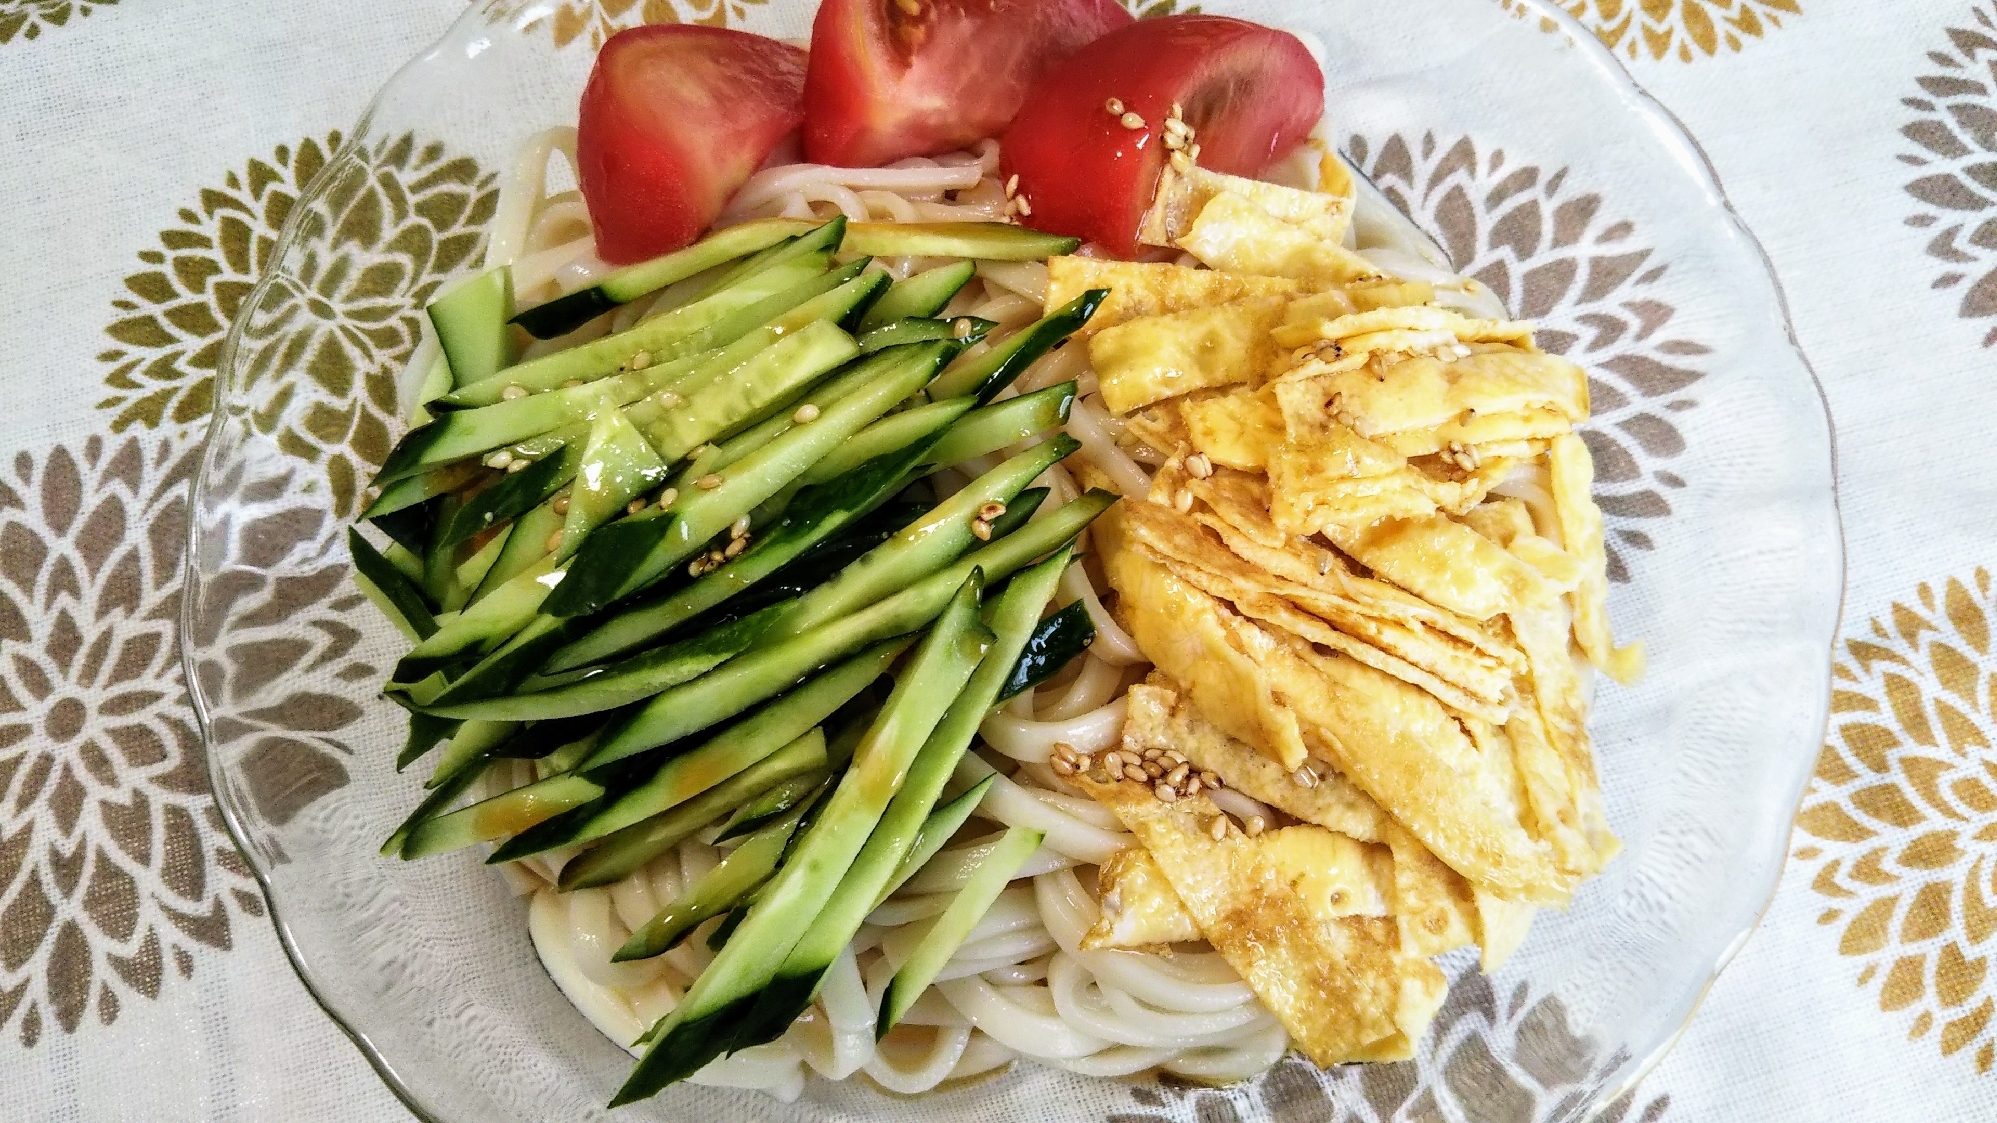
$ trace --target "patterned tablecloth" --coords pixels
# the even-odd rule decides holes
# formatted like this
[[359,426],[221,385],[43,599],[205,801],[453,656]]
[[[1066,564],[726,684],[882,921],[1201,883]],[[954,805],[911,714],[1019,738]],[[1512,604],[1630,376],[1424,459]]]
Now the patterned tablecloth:
[[[213,806],[173,644],[186,502],[222,336],[297,194],[392,70],[451,21],[463,0],[359,0],[227,5],[181,0],[0,0],[0,731],[0,1120],[391,1121],[408,1117],[294,979]],[[1771,253],[1837,420],[1851,575],[1830,732],[1774,907],[1667,1061],[1607,1118],[1617,1122],[1986,1120],[1997,1116],[1997,746],[1997,588],[1997,464],[1959,454],[1985,444],[1997,398],[1997,4],[1971,0],[1564,0],[1684,122]],[[1695,399],[1701,345],[1672,332],[1671,276],[1606,198],[1519,150],[1498,153],[1441,127],[1354,153],[1375,178],[1419,200],[1455,258],[1616,378],[1598,458],[1620,567],[1671,517],[1673,413]],[[382,223],[425,226],[436,247],[458,246],[488,170],[432,152],[395,150],[384,169],[409,199]],[[1419,1118],[1426,1083],[1464,1078],[1447,1054],[1406,1076],[1363,1079],[1364,1108],[1292,1099],[1283,1122]],[[642,19],[726,19],[751,0],[566,0],[550,35],[593,38]],[[343,765],[316,745],[358,716],[320,696],[297,696],[261,715],[286,751],[326,754],[326,783],[341,782]],[[407,322],[327,336],[310,361],[324,378],[365,378],[408,346]],[[339,658],[353,638],[328,625],[267,652],[275,667]],[[1520,1072],[1479,1094],[1550,1107],[1562,1076]],[[441,247],[394,282],[404,299],[451,265]],[[343,442],[340,418],[299,442]]]

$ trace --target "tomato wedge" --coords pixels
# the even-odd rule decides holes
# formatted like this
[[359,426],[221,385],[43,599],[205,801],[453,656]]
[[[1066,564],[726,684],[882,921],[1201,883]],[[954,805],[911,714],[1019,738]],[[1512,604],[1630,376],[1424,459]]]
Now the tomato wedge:
[[[1136,256],[1139,224],[1153,197],[1168,150],[1163,143],[1165,120],[1176,103],[1200,148],[1199,165],[1225,174],[1251,175],[1290,153],[1322,118],[1324,76],[1304,43],[1286,32],[1223,16],[1183,15],[1144,20],[1100,38],[1047,71],[1034,87],[1002,140],[1002,175],[1019,175],[1018,189],[1031,208],[1030,224],[1040,230],[1092,240],[1125,258]],[[1107,108],[1112,98],[1143,121],[1134,129]]]
[[815,17],[806,90],[805,156],[813,162],[860,167],[954,149],[1001,132],[1016,113],[1035,79],[1050,65],[1111,30],[1129,25],[1134,19],[1116,0],[824,0]]
[[690,244],[715,220],[728,200],[786,136],[801,125],[806,56],[802,50],[762,36],[718,28],[679,24],[636,27],[611,36],[601,49],[581,100],[577,140],[578,178],[594,227],[600,257],[622,265],[662,254]]

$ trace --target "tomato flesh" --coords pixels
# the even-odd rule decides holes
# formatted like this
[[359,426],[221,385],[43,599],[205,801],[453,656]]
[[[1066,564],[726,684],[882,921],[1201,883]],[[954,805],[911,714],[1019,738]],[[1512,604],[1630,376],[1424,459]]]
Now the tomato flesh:
[[[1303,42],[1286,32],[1223,16],[1185,15],[1144,20],[1097,40],[1046,72],[1036,84],[1002,140],[1002,175],[1017,174],[1035,228],[1094,241],[1126,259],[1139,253],[1137,234],[1169,153],[1164,144],[1164,122],[1176,103],[1201,149],[1199,165],[1217,172],[1250,176],[1294,150],[1322,119],[1324,77]],[[1129,128],[1106,107],[1112,98],[1143,119],[1142,128]]]
[[612,36],[602,47],[581,100],[577,139],[578,181],[594,227],[598,255],[610,263],[625,264],[667,253],[691,243],[715,220],[728,200],[802,119],[806,52],[765,37],[719,28],[674,24],[632,28]]
[[1049,66],[1109,31],[1132,24],[1134,18],[1115,0],[823,0],[815,18],[805,100],[804,152],[810,161],[859,168],[954,149],[1002,132],[1019,108],[1031,85]]

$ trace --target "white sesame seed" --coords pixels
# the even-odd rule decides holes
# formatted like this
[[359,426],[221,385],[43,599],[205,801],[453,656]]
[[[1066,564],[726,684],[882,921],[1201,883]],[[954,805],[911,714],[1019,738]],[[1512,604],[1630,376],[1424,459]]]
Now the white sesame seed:
[[585,384],[583,380],[578,378],[565,381],[563,384],[563,389],[570,389],[579,387]]
[[989,541],[992,536],[992,527],[986,519],[977,518],[971,521],[970,530],[974,537],[981,541]]
[[1189,512],[1194,498],[1191,492],[1187,490],[1180,490],[1174,497],[1173,507],[1181,513]]
[[658,505],[663,508],[671,506],[678,499],[679,494],[676,488],[668,488],[662,492],[658,498]]
[[642,498],[633,499],[626,507],[627,514],[631,515],[635,515],[643,511],[646,505],[646,501]]
[[712,445],[704,443],[691,448],[687,454],[690,459],[696,460],[706,456],[714,450]]
[[564,535],[562,531],[556,531],[549,536],[545,543],[546,550],[552,552],[558,549],[562,542]]
[[1266,819],[1259,815],[1252,815],[1244,822],[1244,833],[1251,838],[1259,836],[1267,827]]
[[1224,840],[1227,834],[1228,821],[1225,815],[1217,815],[1212,818],[1206,831],[1212,840],[1218,842]]
[[745,551],[749,544],[748,538],[736,538],[731,540],[727,547],[723,551],[724,559],[731,559],[738,556]]
[[953,324],[953,336],[958,339],[967,339],[972,333],[975,326],[971,318],[967,317],[959,317]]
[[505,387],[501,392],[501,398],[508,401],[515,400],[528,396],[529,392],[526,387],[517,384],[513,384]]
[[1190,774],[1190,768],[1188,764],[1181,763],[1171,769],[1165,778],[1175,786],[1186,782]]
[[1107,99],[1104,105],[1105,110],[1112,116],[1122,116],[1125,111],[1124,103],[1118,98],[1112,97]]
[[651,365],[653,356],[647,351],[640,351],[629,360],[630,370],[637,371],[645,369]]
[[1201,145],[1195,141],[1188,150],[1187,154],[1189,159],[1196,162],[1199,158],[1201,153]]
[[1291,776],[1292,781],[1300,787],[1312,788],[1316,785],[1318,778],[1315,773],[1307,765],[1298,768]]
[[1173,169],[1183,174],[1191,168],[1191,160],[1184,151],[1173,151],[1169,157],[1169,161]]
[[1198,776],[1192,776],[1186,782],[1184,786],[1184,792],[1189,797],[1198,794],[1202,786],[1202,782]]
[[1143,762],[1142,769],[1148,777],[1154,780],[1162,779],[1166,773],[1165,766],[1154,760]]
[[799,408],[793,415],[793,421],[797,424],[808,424],[816,420],[822,414],[819,406],[808,403]]
[[977,517],[989,521],[1002,517],[1007,511],[1005,504],[995,501],[984,504],[979,510]]
[[1127,779],[1134,782],[1145,783],[1150,779],[1140,767],[1133,765],[1126,765],[1122,770],[1122,775]]
[[1153,789],[1157,799],[1166,803],[1173,803],[1180,797],[1179,792],[1167,784],[1160,782]]
[[504,469],[513,461],[513,454],[509,451],[503,449],[492,453],[485,458],[484,463],[487,467],[498,469]]
[[1210,770],[1202,770],[1199,777],[1207,787],[1218,789],[1225,786],[1222,777]]
[[1186,464],[1187,470],[1195,477],[1201,479],[1209,478],[1214,474],[1211,459],[1202,453],[1196,453],[1187,459]]
[[710,473],[699,478],[696,482],[696,486],[702,490],[711,491],[720,487],[724,481],[722,476],[716,473]]
[[750,515],[744,514],[732,523],[729,529],[731,539],[740,539],[747,536],[751,527]]
[[525,470],[533,465],[533,461],[525,459],[514,459],[507,467],[506,471],[510,474],[518,473]]
[[571,497],[566,492],[556,496],[551,505],[554,514],[565,517],[571,504]]
[[1318,572],[1321,577],[1327,575],[1332,567],[1334,559],[1328,552],[1320,558],[1318,565]]
[[1027,217],[1031,217],[1033,211],[1030,203],[1024,195],[1016,196],[1014,201],[1021,216]]
[[1170,115],[1173,119],[1183,119],[1183,108],[1181,103],[1174,102],[1171,108]]
[[671,390],[661,391],[656,400],[662,408],[673,409],[680,406],[684,400],[680,394]]
[[1057,775],[1066,776],[1072,776],[1076,770],[1075,763],[1071,757],[1055,756],[1051,762],[1051,768]]
[[1176,133],[1167,132],[1163,138],[1163,143],[1167,149],[1176,151],[1185,148],[1185,143],[1182,137]]
[[1161,749],[1153,747],[1142,750],[1141,759],[1145,761],[1153,761],[1158,759],[1163,755]]
[[1007,180],[1005,186],[1005,195],[1010,198],[1017,194],[1019,179],[1018,173],[1014,173]]
[[1124,128],[1135,131],[1146,128],[1146,122],[1142,116],[1134,112],[1125,112],[1120,116],[1119,121]]
[[1167,134],[1183,137],[1192,131],[1180,117],[1176,115],[1167,118],[1164,125],[1165,130]]

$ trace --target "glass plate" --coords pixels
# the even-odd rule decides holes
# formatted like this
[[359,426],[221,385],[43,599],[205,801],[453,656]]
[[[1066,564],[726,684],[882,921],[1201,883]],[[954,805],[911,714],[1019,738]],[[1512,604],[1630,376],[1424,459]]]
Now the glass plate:
[[[412,1110],[443,1123],[543,1120],[1144,1120],[1570,1120],[1615,1100],[1659,1057],[1766,907],[1826,721],[1829,653],[1843,584],[1830,430],[1814,377],[1789,337],[1781,296],[1758,247],[1731,214],[1700,152],[1595,41],[1546,0],[1222,2],[1202,6],[1311,32],[1325,49],[1334,142],[1454,258],[1593,373],[1598,497],[1609,518],[1616,630],[1648,644],[1651,672],[1635,689],[1604,688],[1593,720],[1610,817],[1628,849],[1564,914],[1542,916],[1521,953],[1492,979],[1464,972],[1413,1063],[1323,1074],[1292,1060],[1261,1081],[1224,1091],[1078,1078],[1027,1064],[989,1082],[908,1102],[863,1084],[814,1082],[793,1106],[753,1094],[686,1087],[614,1114],[602,1108],[631,1062],[569,1006],[542,970],[528,941],[524,903],[470,853],[408,864],[380,859],[376,849],[418,797],[420,776],[392,772],[404,715],[377,692],[401,642],[351,586],[344,532],[362,487],[400,429],[396,386],[426,298],[477,261],[502,170],[531,130],[570,121],[597,42],[621,22],[674,16],[802,37],[814,6],[807,0],[481,3],[398,73],[293,209],[225,348],[219,399],[195,506],[182,642],[221,809],[265,889],[279,936],[307,986]],[[1607,1116],[1635,1115],[1626,1096]]]

